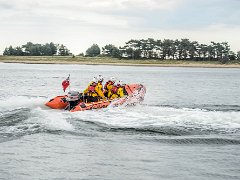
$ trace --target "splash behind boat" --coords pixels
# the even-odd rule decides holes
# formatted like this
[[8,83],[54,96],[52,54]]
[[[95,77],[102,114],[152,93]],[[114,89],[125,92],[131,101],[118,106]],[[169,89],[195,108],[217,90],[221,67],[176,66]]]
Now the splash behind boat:
[[110,105],[114,106],[118,106],[123,104],[126,103],[135,104],[140,102],[144,100],[144,97],[146,92],[146,88],[141,84],[128,84],[130,85],[125,85],[125,89],[128,95],[127,95],[122,98],[120,98],[112,100],[101,100],[97,102],[83,102],[81,99],[82,94],[76,91],[72,91],[67,94],[68,95],[58,96],[49,100],[45,105],[53,109],[69,109],[71,113],[72,112],[88,110],[104,108],[108,107]]

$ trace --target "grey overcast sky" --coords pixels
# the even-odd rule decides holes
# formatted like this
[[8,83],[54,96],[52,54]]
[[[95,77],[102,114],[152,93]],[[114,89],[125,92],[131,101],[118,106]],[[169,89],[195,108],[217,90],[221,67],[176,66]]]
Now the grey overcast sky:
[[0,55],[8,45],[19,46],[24,44],[30,41],[34,43],[44,43],[51,42],[63,44],[75,54],[83,52],[94,43],[101,47],[107,44],[113,44],[117,46],[122,46],[127,41],[131,39],[140,39],[144,38],[165,39],[163,38],[174,39],[188,38],[192,41],[195,40],[201,43],[210,44],[211,41],[220,42],[228,42],[232,50],[236,52],[240,50],[240,0],[0,0]]

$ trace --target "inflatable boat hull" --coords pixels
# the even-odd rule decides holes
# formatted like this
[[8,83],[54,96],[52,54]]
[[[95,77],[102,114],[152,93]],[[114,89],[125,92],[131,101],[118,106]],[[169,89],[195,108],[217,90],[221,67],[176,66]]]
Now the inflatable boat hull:
[[[139,84],[132,84],[124,86],[128,94],[129,95],[122,98],[111,100],[100,100],[102,101],[88,103],[80,102],[74,107],[70,110],[70,112],[83,111],[88,110],[105,108],[109,106],[110,104],[113,106],[118,106],[123,104],[127,101],[136,99],[136,102],[142,101],[144,98],[144,94],[145,96],[146,89],[143,85]],[[53,109],[66,109],[67,105],[68,107],[68,102],[66,99],[67,95],[63,96],[58,96],[48,101],[45,105]],[[139,97],[141,98],[136,98]]]
[[49,100],[45,105],[53,109],[65,109],[67,107],[68,103],[66,99],[66,96],[58,96],[54,98]]

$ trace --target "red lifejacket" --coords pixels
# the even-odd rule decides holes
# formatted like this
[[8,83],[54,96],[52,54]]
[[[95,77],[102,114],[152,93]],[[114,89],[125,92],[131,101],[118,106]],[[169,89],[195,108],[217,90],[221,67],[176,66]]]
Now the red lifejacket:
[[92,83],[88,88],[88,91],[92,93],[95,92],[95,88],[97,84],[96,83]]
[[113,88],[111,90],[113,94],[116,94],[118,90],[118,87],[117,86],[113,86]]

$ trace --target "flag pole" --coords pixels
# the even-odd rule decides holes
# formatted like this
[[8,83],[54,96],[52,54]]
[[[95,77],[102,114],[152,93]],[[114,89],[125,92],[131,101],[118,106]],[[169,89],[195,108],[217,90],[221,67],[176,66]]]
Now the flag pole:
[[70,78],[70,73],[68,77],[69,79],[69,91],[71,91],[70,85],[71,87]]

